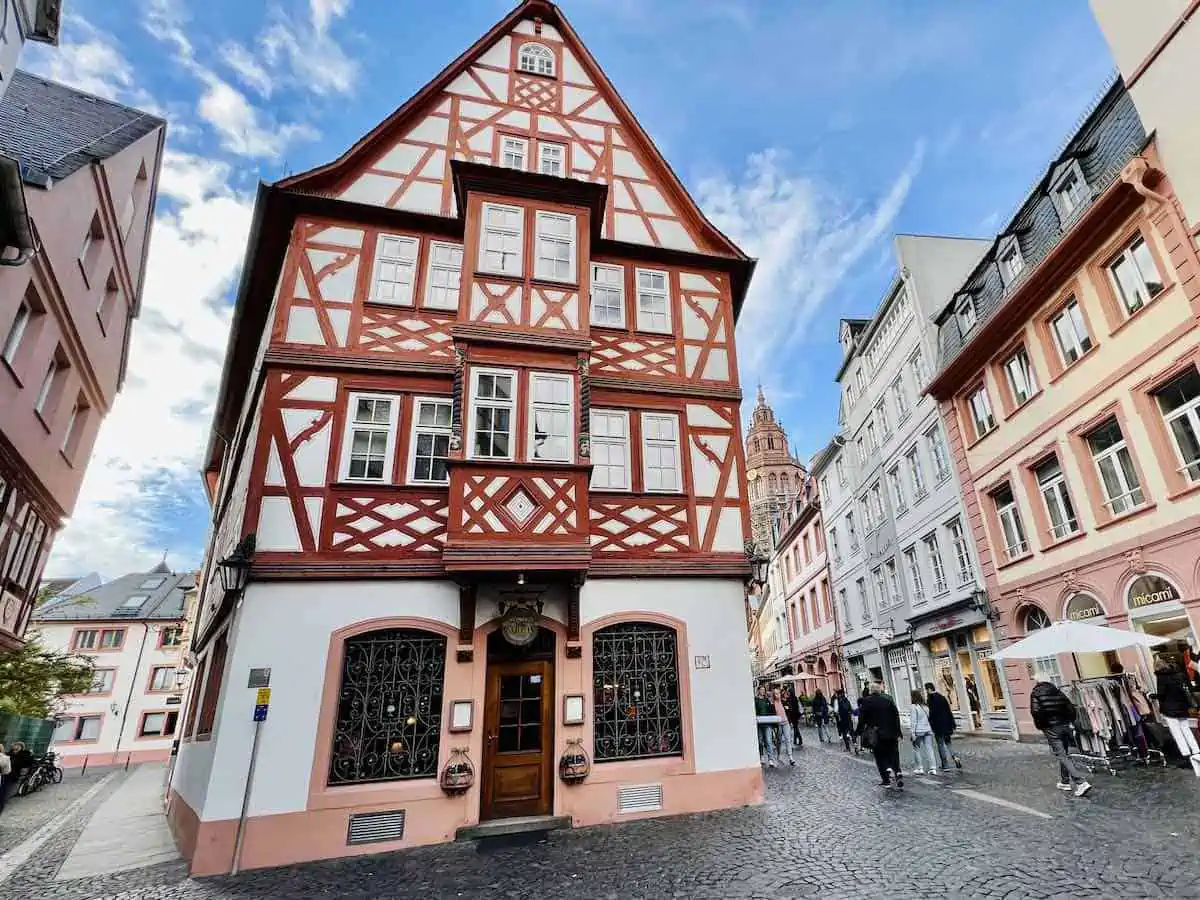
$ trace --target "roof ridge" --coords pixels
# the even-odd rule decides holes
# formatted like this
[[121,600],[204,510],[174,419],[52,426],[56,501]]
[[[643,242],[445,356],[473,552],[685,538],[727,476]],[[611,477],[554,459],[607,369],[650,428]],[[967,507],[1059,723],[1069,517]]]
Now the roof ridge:
[[166,125],[167,121],[160,116],[111,98],[80,89],[64,82],[55,80],[26,69],[18,68],[13,71],[10,81],[15,81],[22,77],[32,79],[46,85],[61,89],[79,97],[92,99],[132,113],[137,113],[139,118],[148,117],[156,119]]

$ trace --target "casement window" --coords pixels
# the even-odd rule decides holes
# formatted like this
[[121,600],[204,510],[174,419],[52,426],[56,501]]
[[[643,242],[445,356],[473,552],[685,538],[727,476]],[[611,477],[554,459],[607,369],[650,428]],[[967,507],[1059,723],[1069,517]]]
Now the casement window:
[[1056,347],[1064,367],[1070,366],[1091,349],[1092,344],[1082,312],[1075,298],[1073,296],[1050,321],[1050,325]]
[[872,608],[865,578],[860,578],[856,580],[856,590],[859,602],[861,613],[861,620],[864,624],[872,622],[873,617]]
[[851,626],[851,621],[849,601],[847,589],[841,587],[837,592],[839,605],[842,615],[844,626],[848,628]]
[[1050,523],[1050,532],[1052,539],[1057,540],[1079,531],[1079,525],[1058,457],[1051,457],[1035,467],[1034,472]]
[[1114,417],[1085,436],[1105,495],[1104,504],[1115,516],[1127,512],[1143,504],[1145,499],[1135,467],[1118,422]]
[[371,394],[352,393],[347,398],[347,419],[342,454],[341,479],[348,481],[373,482],[387,482],[391,480],[393,459],[400,403],[399,397]]
[[895,606],[901,603],[901,597],[898,579],[895,558],[887,560],[884,567],[888,592],[888,602],[890,606]]
[[91,683],[84,694],[106,694],[111,693],[115,679],[115,669],[94,669]]
[[419,241],[413,238],[381,233],[378,239],[372,279],[370,302],[408,306],[412,305]]
[[526,43],[520,47],[518,54],[518,66],[520,70],[542,75],[553,76],[555,71],[555,59],[553,54],[549,49],[542,45],[534,43]]
[[830,528],[828,540],[828,545],[831,551],[832,557],[835,563],[841,564],[841,556],[840,545],[836,526]]
[[950,533],[954,549],[958,571],[959,585],[970,583],[973,579],[973,575],[969,549],[965,532],[960,519],[956,517],[949,522],[946,527]]
[[457,310],[459,303],[462,265],[464,252],[461,245],[439,242],[431,242],[429,246],[429,262],[425,302],[425,307],[438,309]]
[[561,177],[565,174],[566,162],[565,146],[561,144],[539,142],[538,146],[539,160],[539,173],[546,175]]
[[922,538],[925,555],[928,561],[933,580],[933,587],[934,597],[948,591],[948,585],[941,555],[940,546],[936,532],[931,532]]
[[570,462],[572,458],[573,430],[573,380],[568,374],[531,373],[529,388],[529,460],[534,461]]
[[624,411],[592,409],[590,418],[591,430],[591,459],[593,466],[591,488],[597,490],[631,490],[630,474],[631,462],[629,431],[629,413]]
[[858,394],[861,396],[866,391],[866,379],[864,370],[860,367],[855,374]]
[[904,555],[909,583],[914,603],[920,603],[925,599],[925,595],[922,575],[916,547],[914,546],[904,551]]
[[85,282],[90,288],[96,266],[104,240],[104,234],[99,215],[95,212],[82,240],[78,257],[78,263]]
[[6,336],[0,356],[10,367],[14,362],[26,329],[33,317],[34,311],[28,299],[22,298],[18,304],[15,316]]
[[575,216],[537,211],[536,216],[536,240],[535,278],[566,282],[575,282],[576,257]]
[[1089,197],[1090,192],[1077,161],[1072,161],[1071,165],[1055,183],[1051,192],[1053,200],[1061,220],[1065,222],[1073,218],[1086,203]]
[[153,666],[151,674],[149,690],[160,692],[169,691],[174,688],[175,680],[175,672],[173,667],[167,666]]
[[679,450],[678,417],[674,414],[646,413],[641,413],[643,469],[645,488],[648,492],[679,492],[682,488]]
[[118,629],[106,629],[101,632],[99,642],[99,649],[105,650],[112,649],[118,649],[123,646],[125,635],[125,628]]
[[955,306],[955,313],[961,335],[965,337],[976,325],[977,317],[974,299],[970,294],[963,294],[957,298]]
[[42,381],[34,406],[35,411],[43,416],[47,410],[47,405],[55,385],[64,367],[56,355],[50,362]]
[[1171,434],[1181,466],[1179,470],[1191,482],[1200,481],[1200,374],[1194,366],[1154,392],[1161,413]]
[[875,414],[879,423],[880,430],[882,438],[885,442],[891,435],[891,428],[886,409],[886,400],[880,400],[875,409]]
[[846,472],[843,458],[839,456],[835,461],[835,468],[839,485],[843,487],[846,485]]
[[872,453],[877,451],[879,445],[875,421],[873,417],[867,422],[866,429],[866,442],[868,450]]
[[1001,243],[997,258],[997,262],[1005,285],[1012,283],[1022,272],[1025,266],[1018,241],[1014,236],[1010,236]]
[[528,150],[528,143],[526,139],[507,136],[501,136],[500,163],[501,167],[516,170],[523,171],[527,170]]
[[512,459],[514,454],[513,425],[515,418],[515,403],[516,373],[506,370],[474,369],[472,373],[471,392],[471,429],[470,444],[473,458],[492,459]]
[[884,509],[882,501],[882,485],[877,481],[871,488],[869,492],[869,496],[874,527],[880,525],[884,522]]
[[57,742],[90,742],[99,740],[103,720],[101,715],[86,715],[72,719],[64,720],[55,731],[53,739]]
[[1021,347],[1004,362],[1004,372],[1011,395],[1016,406],[1020,406],[1027,402],[1038,390],[1036,378],[1032,365],[1025,348]]
[[142,718],[139,730],[139,737],[169,737],[174,735],[177,726],[178,714],[177,710],[168,712],[154,712],[146,713]]
[[82,394],[76,401],[69,416],[60,448],[61,452],[69,459],[73,457],[77,448],[80,438],[85,426],[90,408]]
[[671,331],[671,323],[667,273],[663,271],[637,269],[637,326],[639,330],[667,333]]
[[1139,310],[1163,290],[1164,284],[1145,239],[1140,235],[1110,263],[1108,268],[1110,276],[1127,313],[1131,314]]
[[971,415],[974,431],[977,438],[983,437],[997,427],[986,386],[982,384],[968,396],[968,407]]
[[852,511],[845,515],[844,519],[850,547],[851,551],[856,551],[859,545],[855,522]]
[[408,480],[413,483],[448,484],[448,462],[451,431],[452,405],[450,399],[415,397],[414,402],[413,426]]
[[925,496],[926,490],[922,468],[917,447],[913,445],[905,455],[906,467],[914,498],[919,499]]
[[524,214],[522,208],[490,204],[483,204],[483,231],[480,248],[479,269],[485,272],[518,276],[522,274],[522,253]]
[[869,498],[868,494],[863,494],[859,501],[862,512],[862,518],[866,532],[869,534],[874,528],[873,514],[869,502]]
[[624,283],[624,270],[619,266],[592,264],[590,325],[597,326],[625,327]]
[[892,502],[898,514],[904,512],[907,508],[907,501],[904,493],[900,475],[899,466],[895,466],[888,471],[887,476]]
[[91,629],[77,631],[74,636],[73,645],[73,650],[90,650],[98,648],[99,640],[99,631]]
[[829,487],[827,476],[822,476],[819,481],[819,485],[820,497],[827,501],[832,499]]
[[170,626],[163,628],[160,634],[159,649],[172,649],[180,646],[182,642],[182,635],[183,631],[182,627],[176,626]]
[[913,380],[914,385],[919,395],[928,379],[928,371],[922,354],[919,350],[909,359],[908,364]]
[[112,323],[111,318],[119,300],[119,290],[114,271],[110,269],[106,280],[104,292],[96,310],[97,319],[102,333],[106,334]]
[[1024,555],[1029,550],[1022,519],[1010,485],[1003,485],[991,493],[992,500],[1000,523],[1004,544],[1004,552],[1007,559],[1012,560]]
[[857,457],[860,467],[865,467],[867,460],[867,452],[864,437],[860,437],[855,440],[855,445]]
[[909,401],[906,389],[901,378],[899,377],[891,384],[891,391],[894,403],[896,407],[899,420],[902,421],[908,416],[909,410]]

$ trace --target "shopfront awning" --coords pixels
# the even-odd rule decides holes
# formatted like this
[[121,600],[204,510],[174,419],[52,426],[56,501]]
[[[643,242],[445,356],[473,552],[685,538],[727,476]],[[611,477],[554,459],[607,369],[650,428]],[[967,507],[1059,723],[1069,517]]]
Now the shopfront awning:
[[1092,625],[1075,621],[1060,621],[1047,628],[1039,630],[995,654],[994,660],[1042,658],[1070,653],[1107,652],[1135,646],[1152,647],[1167,643],[1168,639],[1123,629]]

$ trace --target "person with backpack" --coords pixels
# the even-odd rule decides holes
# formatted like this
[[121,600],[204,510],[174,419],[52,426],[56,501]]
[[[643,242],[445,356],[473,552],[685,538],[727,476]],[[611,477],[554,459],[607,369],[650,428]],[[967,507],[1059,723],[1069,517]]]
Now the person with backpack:
[[1055,787],[1065,792],[1073,792],[1076,797],[1082,797],[1092,788],[1083,772],[1070,757],[1067,749],[1072,739],[1072,729],[1076,714],[1075,706],[1055,684],[1044,680],[1038,682],[1031,691],[1030,710],[1035,726],[1042,731],[1053,754],[1059,762],[1060,780]]
[[867,686],[860,702],[860,716],[857,731],[863,746],[872,750],[881,779],[880,786],[903,789],[903,779],[900,765],[899,740],[902,734],[899,713],[894,701],[885,694],[871,691]]
[[817,688],[812,701],[812,714],[820,743],[831,742],[828,732],[829,712],[829,704],[822,691]]
[[936,690],[934,683],[925,683],[929,719],[942,771],[950,771],[952,761],[957,768],[962,769],[961,759],[952,749],[952,736],[957,727],[952,709],[946,697]]
[[[843,687],[836,691],[834,698],[834,715],[838,733],[844,743],[845,749],[848,753],[852,748],[852,743],[854,739],[853,714],[853,709]],[[853,747],[856,754],[857,747]]]

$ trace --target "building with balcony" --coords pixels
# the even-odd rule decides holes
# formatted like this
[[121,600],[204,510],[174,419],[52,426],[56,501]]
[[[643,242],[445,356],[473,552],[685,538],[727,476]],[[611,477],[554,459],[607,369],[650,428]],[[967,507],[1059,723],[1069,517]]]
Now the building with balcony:
[[[240,775],[256,741],[252,684],[274,692],[257,740],[260,762],[250,789],[239,862],[245,868],[375,852],[451,840],[460,829],[519,816],[582,825],[753,803],[762,798],[744,624],[749,522],[733,332],[753,263],[703,216],[559,10],[546,0],[526,0],[340,159],[260,190],[205,469],[214,515],[195,640],[194,721],[187,725],[171,789],[170,818],[193,873],[225,872],[233,865],[245,782]],[[225,590],[219,572],[254,545],[245,590]],[[591,761],[581,782],[560,774],[560,760],[583,750]]]
[[[1196,648],[1200,580],[1200,332],[1200,261],[1168,167],[1143,126],[1129,90],[1118,80],[1102,94],[991,247],[939,314],[939,363],[928,390],[940,403],[988,593],[998,599],[1000,636],[1008,641],[1060,619],[1088,620],[1181,640]],[[1150,658],[1130,651],[1121,657],[1085,654],[1006,664],[1006,677],[1021,733],[1032,731],[1027,696],[1035,679],[1102,675],[1119,663],[1151,685]]]
[[166,124],[150,114],[80,92],[21,71],[14,72],[0,101],[0,153],[19,162],[23,199],[35,244],[19,253],[6,253],[0,272],[0,647],[12,646],[21,638],[32,610],[36,586],[56,532],[74,507],[97,433],[124,381],[132,322],[139,314],[146,258]]
[[756,403],[745,439],[745,453],[750,499],[752,538],[756,546],[764,553],[771,552],[776,535],[773,531],[774,522],[787,511],[793,500],[799,493],[807,474],[803,466],[790,452],[787,433],[768,404],[760,386],[757,392]]

